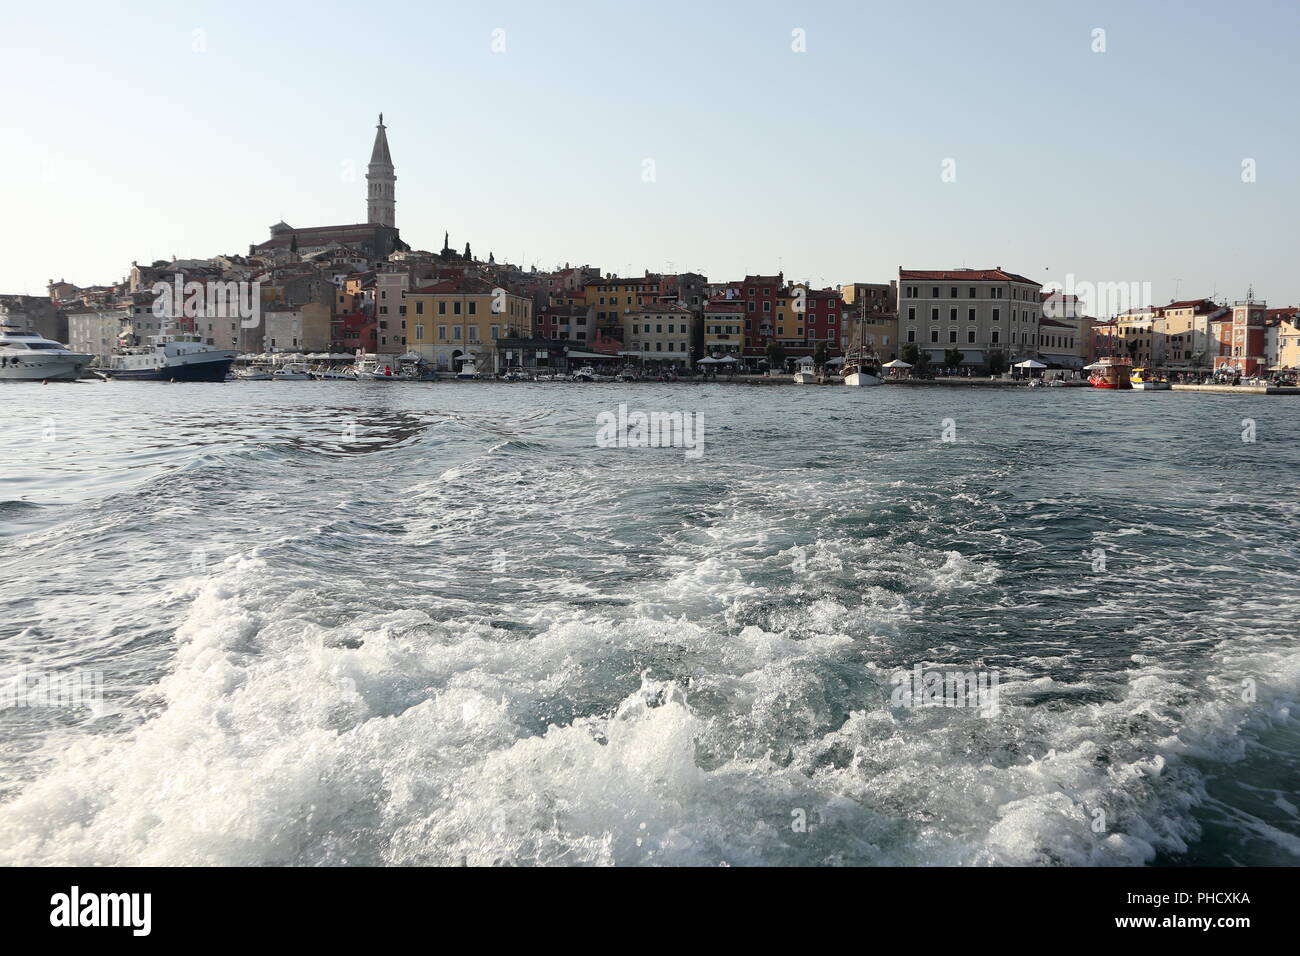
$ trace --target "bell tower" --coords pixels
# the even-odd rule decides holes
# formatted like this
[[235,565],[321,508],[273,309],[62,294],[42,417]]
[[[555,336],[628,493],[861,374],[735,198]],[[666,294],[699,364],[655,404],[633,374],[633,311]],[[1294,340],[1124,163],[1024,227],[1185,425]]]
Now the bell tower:
[[395,226],[395,175],[385,131],[382,113],[380,114],[366,178],[368,183],[367,194],[367,223]]

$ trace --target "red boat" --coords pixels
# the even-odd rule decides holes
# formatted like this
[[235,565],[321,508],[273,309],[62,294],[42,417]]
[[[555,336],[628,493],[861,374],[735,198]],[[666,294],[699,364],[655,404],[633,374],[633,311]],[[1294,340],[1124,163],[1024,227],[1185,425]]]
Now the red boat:
[[1089,382],[1093,387],[1107,389],[1132,389],[1131,374],[1133,361],[1129,358],[1120,356],[1103,356],[1095,363],[1086,367],[1090,371]]

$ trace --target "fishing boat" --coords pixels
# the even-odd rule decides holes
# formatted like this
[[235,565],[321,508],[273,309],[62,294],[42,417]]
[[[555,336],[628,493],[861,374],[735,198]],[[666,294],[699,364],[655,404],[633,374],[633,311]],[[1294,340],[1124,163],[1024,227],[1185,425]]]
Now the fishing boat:
[[813,370],[801,370],[794,373],[793,379],[796,384],[818,384],[818,375]]
[[843,384],[852,387],[879,386],[884,384],[884,374],[879,357],[872,348],[864,343],[864,323],[859,321],[857,342],[846,351],[841,372]]
[[1130,381],[1133,389],[1146,391],[1159,390],[1171,390],[1171,385],[1167,380],[1150,369],[1141,367],[1134,367],[1131,372]]
[[206,382],[223,382],[239,353],[235,350],[224,350],[205,344],[199,336],[185,334],[166,333],[148,337],[149,345],[121,347],[113,351],[108,366],[91,369],[105,379],[133,381]]
[[477,380],[480,376],[477,367],[477,362],[473,359],[467,359],[462,364],[460,369],[456,374],[457,380]]
[[60,343],[43,337],[33,332],[20,331],[14,326],[0,324],[0,381],[74,381],[84,367],[92,361],[92,355],[73,352]]
[[593,382],[597,379],[594,369],[590,366],[585,366],[575,371],[571,377],[571,381],[578,382]]
[[1130,375],[1132,368],[1132,360],[1122,356],[1103,356],[1096,362],[1084,368],[1090,372],[1089,383],[1096,388],[1122,390],[1133,389]]

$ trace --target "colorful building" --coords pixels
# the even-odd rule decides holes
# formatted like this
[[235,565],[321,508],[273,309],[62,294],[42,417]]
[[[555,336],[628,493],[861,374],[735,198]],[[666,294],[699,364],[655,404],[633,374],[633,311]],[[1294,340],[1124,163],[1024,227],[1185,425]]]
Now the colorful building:
[[731,356],[741,359],[744,348],[744,304],[738,300],[721,299],[708,301],[703,308],[703,350],[705,355],[716,358]]
[[1216,354],[1213,359],[1215,372],[1230,372],[1248,377],[1266,374],[1268,366],[1266,354],[1266,327],[1267,307],[1264,301],[1254,299],[1253,294],[1248,294],[1248,299],[1234,302],[1231,315],[1215,320],[1210,324],[1215,328]]
[[503,337],[526,337],[532,334],[532,299],[512,294],[481,279],[464,278],[447,280],[406,292],[403,301],[406,307],[407,347],[438,370],[459,371],[465,361],[473,359],[481,370],[496,368],[495,343]]

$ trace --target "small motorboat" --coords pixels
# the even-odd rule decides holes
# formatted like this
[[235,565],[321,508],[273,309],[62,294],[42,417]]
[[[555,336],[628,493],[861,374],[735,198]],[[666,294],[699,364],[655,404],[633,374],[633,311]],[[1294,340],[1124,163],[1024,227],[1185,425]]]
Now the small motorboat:
[[818,384],[818,377],[815,372],[808,370],[801,370],[794,373],[793,379],[795,384]]
[[303,363],[287,363],[272,372],[270,378],[275,381],[312,381],[313,376],[308,366]]
[[1132,389],[1145,391],[1156,390],[1171,390],[1171,384],[1163,377],[1144,367],[1134,367],[1131,373],[1130,380]]
[[477,367],[476,361],[472,359],[468,359],[463,362],[461,368],[456,375],[457,380],[477,380],[480,376]]
[[594,369],[590,366],[584,366],[573,373],[570,381],[579,382],[593,382],[597,379]]

